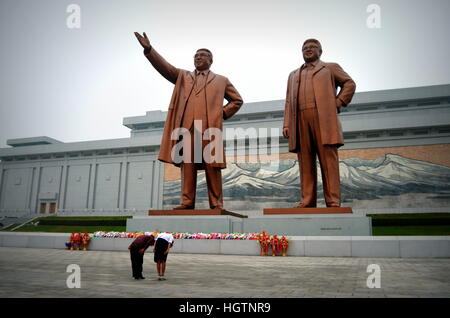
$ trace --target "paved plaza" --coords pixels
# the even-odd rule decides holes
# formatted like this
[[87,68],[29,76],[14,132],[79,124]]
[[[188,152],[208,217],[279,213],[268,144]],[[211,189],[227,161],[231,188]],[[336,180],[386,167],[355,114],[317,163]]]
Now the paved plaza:
[[[0,247],[0,297],[172,297],[177,298],[206,297],[210,298],[223,297],[228,298],[265,297],[378,297],[450,297],[450,259],[413,259],[305,257],[273,257],[189,254],[169,254],[166,273],[167,281],[158,281],[151,251],[146,253],[144,259],[144,275],[148,279],[137,281],[132,279],[129,253],[125,251],[121,252],[99,251],[70,251],[66,250]],[[80,279],[81,283],[80,288],[68,288],[66,280],[73,273],[66,271],[69,264],[78,264],[81,271]],[[367,267],[371,264],[377,264],[380,269],[380,288],[367,288],[367,279],[373,272],[367,273]]]

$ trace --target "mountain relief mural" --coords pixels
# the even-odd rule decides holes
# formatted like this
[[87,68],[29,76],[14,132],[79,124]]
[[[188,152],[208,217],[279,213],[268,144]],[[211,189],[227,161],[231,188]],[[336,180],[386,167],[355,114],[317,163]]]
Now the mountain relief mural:
[[[341,187],[343,206],[351,206],[355,208],[382,208],[441,207],[450,205],[450,167],[408,158],[394,154],[386,154],[385,156],[372,160],[353,158],[340,160]],[[225,208],[239,210],[259,210],[264,208],[287,207],[292,207],[300,201],[300,194],[299,173],[297,161],[293,159],[281,159],[277,161],[258,163],[227,163],[227,169],[222,170],[224,202]],[[169,209],[179,204],[180,196],[180,180],[164,182],[164,208]],[[196,208],[208,208],[208,200],[205,175],[201,172],[198,177]],[[318,171],[318,181],[319,195],[318,206],[325,206],[323,198],[320,168]]]

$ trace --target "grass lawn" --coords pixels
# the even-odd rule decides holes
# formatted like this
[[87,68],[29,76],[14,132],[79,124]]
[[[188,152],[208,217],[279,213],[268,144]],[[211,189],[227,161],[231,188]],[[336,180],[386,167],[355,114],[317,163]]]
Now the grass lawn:
[[36,225],[38,226],[30,225],[25,225],[13,232],[39,232],[60,233],[85,232],[89,233],[93,233],[97,231],[114,232],[125,232],[127,226],[76,226],[54,225]]
[[408,219],[412,218],[417,219],[431,219],[435,218],[444,219],[442,218],[450,219],[450,213],[393,213],[389,214],[368,214],[366,215],[372,217],[372,219]]
[[[40,232],[61,233],[84,232],[93,233],[97,231],[103,231],[108,232],[112,231],[117,232],[125,232],[126,228],[126,219],[131,218],[131,216],[103,217],[88,217],[90,216],[82,217],[58,217],[52,216],[50,217],[41,217],[19,228],[15,232]],[[20,224],[14,224],[6,229],[5,231],[10,231]],[[46,222],[51,224],[43,224],[33,225],[39,222],[43,223]],[[112,223],[114,224],[107,224]]]
[[433,236],[450,235],[450,225],[426,225],[422,226],[419,225],[415,226],[372,226],[372,235],[375,236]]
[[132,216],[84,216],[64,217],[53,216],[50,216],[46,217],[41,217],[35,220],[35,221],[42,220],[52,220],[71,221],[69,220],[78,221],[95,221],[116,220],[125,220],[129,218],[132,218]]
[[394,213],[396,214],[375,214],[369,215],[372,219],[372,234],[375,236],[424,236],[428,235],[433,236],[450,235],[450,213],[432,213],[400,214]]

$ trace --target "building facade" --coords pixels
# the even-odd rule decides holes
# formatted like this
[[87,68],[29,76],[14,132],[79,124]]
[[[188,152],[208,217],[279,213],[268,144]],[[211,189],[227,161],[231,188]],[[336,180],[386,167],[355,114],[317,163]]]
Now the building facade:
[[[166,112],[150,111],[144,116],[124,118],[123,124],[131,129],[130,138],[72,143],[64,143],[48,137],[37,137],[7,140],[10,147],[0,149],[0,214],[9,216],[50,214],[67,215],[94,214],[117,215],[145,214],[150,209],[168,209],[179,203],[180,191],[179,168],[157,161]],[[340,114],[345,144],[339,151],[343,205],[352,206],[355,211],[380,212],[431,212],[450,211],[450,85],[432,86],[356,93],[351,104]],[[225,208],[242,212],[261,210],[265,207],[290,207],[296,205],[300,198],[297,156],[287,151],[287,140],[281,136],[285,100],[245,103],[236,115],[224,122],[227,168],[223,170],[223,180]],[[198,174],[197,208],[207,208],[208,202],[204,174]]]

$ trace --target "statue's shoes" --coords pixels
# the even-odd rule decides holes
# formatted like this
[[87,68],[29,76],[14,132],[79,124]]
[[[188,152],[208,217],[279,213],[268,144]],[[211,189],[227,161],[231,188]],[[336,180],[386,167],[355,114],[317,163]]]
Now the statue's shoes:
[[172,209],[175,210],[181,210],[190,209],[194,209],[194,206],[182,205],[184,204],[177,206]]
[[314,208],[317,206],[309,206],[303,203],[300,203],[300,204],[294,207],[295,208]]

